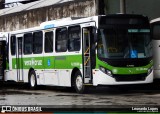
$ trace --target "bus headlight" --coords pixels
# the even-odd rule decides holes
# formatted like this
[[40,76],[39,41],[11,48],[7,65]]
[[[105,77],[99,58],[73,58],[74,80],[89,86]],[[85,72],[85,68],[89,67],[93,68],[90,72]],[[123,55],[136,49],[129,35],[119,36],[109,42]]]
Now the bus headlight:
[[113,76],[111,71],[101,66],[98,68],[104,73],[110,76]]
[[152,72],[153,68],[154,67],[152,67],[148,69],[148,75]]

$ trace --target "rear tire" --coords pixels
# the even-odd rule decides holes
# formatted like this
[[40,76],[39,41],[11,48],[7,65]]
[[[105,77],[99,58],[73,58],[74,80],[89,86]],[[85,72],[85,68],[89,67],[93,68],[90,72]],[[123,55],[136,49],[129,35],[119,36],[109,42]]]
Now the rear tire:
[[36,74],[34,70],[32,70],[29,75],[29,85],[30,89],[36,89],[37,85],[37,83]]
[[81,74],[80,71],[78,71],[75,73],[74,80],[74,87],[76,91],[76,92],[81,94],[85,92],[85,87],[83,83],[83,79]]

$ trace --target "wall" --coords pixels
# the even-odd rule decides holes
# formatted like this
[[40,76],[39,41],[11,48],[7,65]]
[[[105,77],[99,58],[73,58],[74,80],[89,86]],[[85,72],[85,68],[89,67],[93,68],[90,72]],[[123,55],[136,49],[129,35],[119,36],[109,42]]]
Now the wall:
[[[142,14],[148,16],[150,20],[155,18],[160,17],[160,0],[126,0],[126,13],[131,14]],[[105,14],[112,14],[119,13],[120,11],[120,0],[105,0]]]
[[121,12],[120,11],[120,0],[104,0],[105,6],[104,11],[105,9],[105,14],[113,14]]
[[2,32],[7,31],[11,31],[28,28],[32,27],[39,26],[39,24],[45,21],[57,19],[65,17],[86,17],[95,15],[97,11],[96,10],[96,5],[95,0],[79,0],[75,1],[70,1],[65,3],[49,6],[36,9],[25,11],[15,13],[2,16],[0,16],[0,31]]
[[147,16],[151,19],[153,19],[159,17],[160,17],[160,0],[126,0],[126,9],[127,13],[135,13],[142,14]]
[[[0,32],[7,31],[11,31],[28,28],[36,26],[39,26],[40,23],[45,21],[57,19],[65,17],[77,17],[77,16],[81,17],[85,17],[92,16],[98,14],[113,14],[118,13],[120,12],[119,8],[120,10],[120,0],[76,0],[74,1],[69,1],[69,2],[56,5],[53,5],[36,9],[9,14],[2,16],[0,16]],[[160,17],[160,0],[126,0],[126,9],[127,13],[132,14],[132,13],[137,14],[142,14],[147,16],[151,19],[153,19],[159,17]]]

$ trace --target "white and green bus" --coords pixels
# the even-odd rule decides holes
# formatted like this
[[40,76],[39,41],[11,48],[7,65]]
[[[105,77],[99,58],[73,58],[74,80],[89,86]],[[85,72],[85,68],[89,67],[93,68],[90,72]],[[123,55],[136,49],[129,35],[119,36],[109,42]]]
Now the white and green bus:
[[152,33],[153,39],[153,64],[154,62],[153,69],[154,79],[157,80],[159,80],[160,78],[160,53],[159,55],[160,47],[160,18],[156,18],[156,19],[151,20],[150,24],[151,24]]
[[42,23],[39,27],[32,28],[23,30],[13,31],[9,33],[8,44],[8,67],[5,71],[4,78],[5,81],[13,81],[20,82],[29,83],[30,87],[34,88],[39,85],[61,86],[68,87],[74,87],[78,93],[82,93],[87,86],[123,85],[130,84],[138,84],[153,83],[153,73],[152,68],[153,64],[152,57],[152,46],[150,34],[150,27],[148,18],[144,16],[139,15],[121,14],[116,14],[114,15],[100,16],[96,16],[85,18],[67,18],[59,20],[55,20]]

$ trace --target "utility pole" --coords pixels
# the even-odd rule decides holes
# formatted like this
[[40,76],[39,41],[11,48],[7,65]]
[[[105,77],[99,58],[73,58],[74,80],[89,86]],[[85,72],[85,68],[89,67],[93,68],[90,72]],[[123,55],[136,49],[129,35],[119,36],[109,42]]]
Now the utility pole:
[[120,13],[125,14],[126,12],[126,0],[120,0]]
[[104,8],[105,10],[105,5],[104,0],[95,0],[96,8],[96,15],[105,15],[105,11]]

